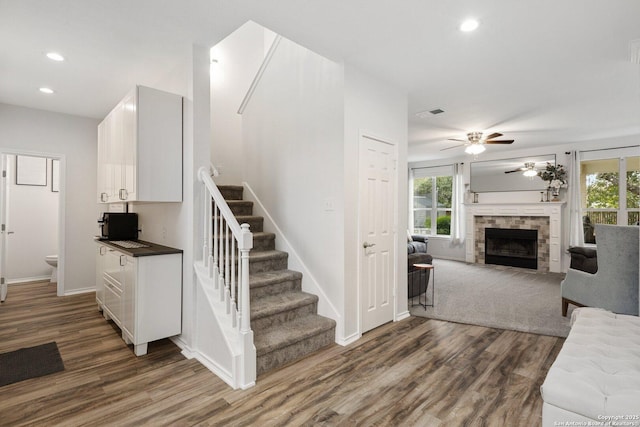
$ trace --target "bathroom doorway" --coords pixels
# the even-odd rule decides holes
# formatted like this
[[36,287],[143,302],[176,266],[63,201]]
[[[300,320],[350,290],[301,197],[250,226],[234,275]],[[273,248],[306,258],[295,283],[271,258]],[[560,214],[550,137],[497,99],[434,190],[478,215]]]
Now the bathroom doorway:
[[[44,280],[51,280],[59,295],[64,294],[62,264],[58,255],[62,253],[61,234],[63,195],[61,181],[63,156],[47,153],[19,152],[9,152],[3,151],[1,155],[2,161],[2,181],[0,188],[0,295],[3,301],[7,297],[8,285]],[[59,274],[52,275],[56,268]]]

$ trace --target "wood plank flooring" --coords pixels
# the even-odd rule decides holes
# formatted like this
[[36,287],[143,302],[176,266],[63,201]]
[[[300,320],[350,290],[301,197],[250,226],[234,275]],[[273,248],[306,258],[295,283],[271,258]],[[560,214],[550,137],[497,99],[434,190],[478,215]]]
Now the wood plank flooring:
[[119,329],[105,320],[97,309],[94,293],[56,298],[54,285],[42,282],[10,286],[7,301],[0,305],[0,353],[56,340],[66,369],[62,372],[0,387],[0,426],[44,425],[78,426],[82,425],[261,426],[371,426],[531,426],[540,425],[542,401],[538,390],[564,339],[412,317],[379,327],[348,347],[331,346],[300,361],[259,377],[257,386],[245,391],[233,390],[194,360],[186,360],[170,340],[150,342],[148,355],[137,358],[121,339]]

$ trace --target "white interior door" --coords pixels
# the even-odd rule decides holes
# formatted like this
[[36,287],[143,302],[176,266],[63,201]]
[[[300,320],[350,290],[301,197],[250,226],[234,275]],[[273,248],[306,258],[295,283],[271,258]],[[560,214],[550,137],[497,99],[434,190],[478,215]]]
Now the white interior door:
[[395,271],[394,228],[395,220],[394,216],[396,199],[395,176],[395,168],[396,158],[394,145],[362,134],[360,138],[359,179],[360,192],[359,207],[359,282],[361,317],[361,333],[365,332],[393,320],[394,310]]
[[6,228],[7,214],[6,203],[7,181],[6,173],[7,169],[7,158],[6,154],[0,155],[1,159],[0,195],[0,222],[1,226],[0,233],[0,301],[4,302],[6,298],[7,294],[6,263],[6,250],[7,246],[6,243],[8,230]]

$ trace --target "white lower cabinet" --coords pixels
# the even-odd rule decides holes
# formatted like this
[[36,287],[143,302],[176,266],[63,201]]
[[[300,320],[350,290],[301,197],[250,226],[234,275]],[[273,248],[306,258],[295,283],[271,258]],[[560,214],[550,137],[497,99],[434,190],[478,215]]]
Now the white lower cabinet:
[[148,342],[181,334],[182,278],[182,254],[178,253],[135,257],[123,253],[117,250],[106,247],[106,253],[102,256],[103,286],[103,314],[105,319],[114,321],[121,328],[123,340],[128,344],[133,344],[135,355],[140,356],[146,354]]

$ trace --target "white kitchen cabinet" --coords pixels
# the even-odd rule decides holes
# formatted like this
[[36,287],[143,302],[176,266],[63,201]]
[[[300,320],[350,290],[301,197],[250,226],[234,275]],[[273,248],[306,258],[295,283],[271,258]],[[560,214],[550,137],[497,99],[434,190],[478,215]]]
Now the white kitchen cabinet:
[[104,296],[103,315],[108,320],[112,320],[120,327],[123,340],[128,344],[133,344],[135,355],[140,356],[146,354],[148,342],[181,334],[182,280],[182,253],[176,253],[142,256],[132,256],[102,244],[98,244],[99,247],[106,247],[106,253],[103,257],[103,274]]
[[142,86],[138,86],[115,107],[98,127],[98,202],[103,203],[137,201],[146,202],[182,202],[182,96]]

